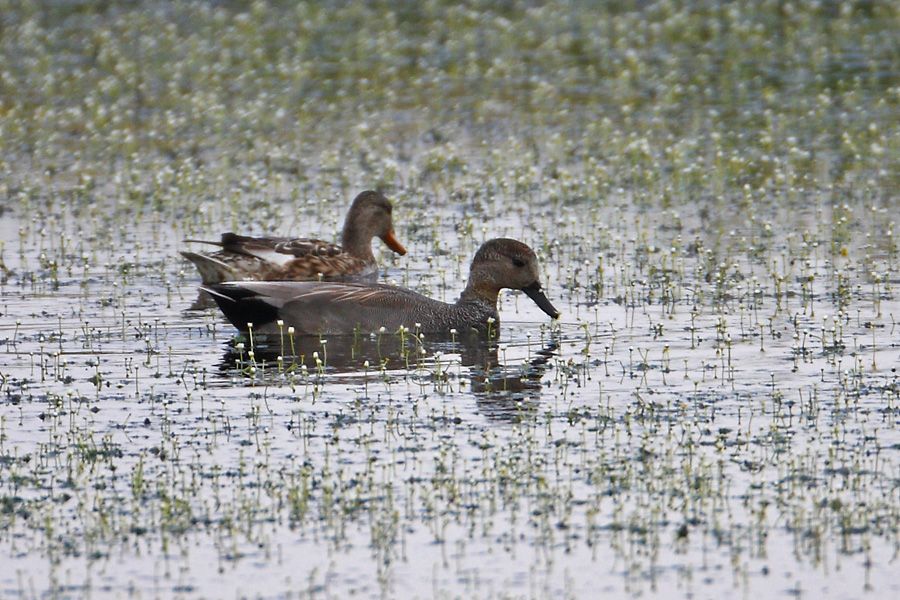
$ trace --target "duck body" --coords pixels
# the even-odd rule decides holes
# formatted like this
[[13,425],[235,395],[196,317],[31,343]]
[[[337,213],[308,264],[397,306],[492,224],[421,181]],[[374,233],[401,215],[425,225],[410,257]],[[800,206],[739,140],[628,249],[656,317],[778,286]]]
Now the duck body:
[[379,237],[396,253],[402,255],[407,252],[395,236],[392,223],[392,205],[381,193],[366,191],[358,195],[352,204],[345,221],[340,245],[313,238],[254,237],[225,232],[219,241],[186,240],[219,246],[221,250],[210,253],[182,251],[182,255],[196,265],[204,284],[213,284],[228,281],[278,281],[345,280],[374,278],[377,273],[377,263],[371,248],[372,237]]
[[456,303],[448,304],[407,289],[383,284],[343,282],[226,282],[203,287],[214,299],[230,322],[243,331],[252,330],[259,333],[284,333],[291,326],[298,335],[343,335],[384,331],[394,333],[402,326],[414,331],[432,334],[452,334],[452,329],[458,332],[498,330],[497,297],[502,288],[522,289],[549,316],[556,318],[560,315],[540,289],[536,255],[527,245],[511,239],[494,239],[483,244],[473,260],[468,282]]
[[242,331],[248,331],[248,322],[254,331],[262,334],[285,333],[290,326],[297,335],[344,335],[356,333],[397,332],[402,325],[412,331],[431,333],[487,329],[489,319],[498,320],[496,305],[476,300],[463,301],[450,304],[433,299],[408,289],[383,284],[314,282],[228,282],[203,288],[211,294],[229,321]]
[[280,238],[243,236],[232,233],[224,233],[217,245],[223,247],[221,251],[210,253],[181,252],[182,256],[194,263],[200,273],[204,284],[241,280],[250,281],[285,281],[324,280],[375,279],[378,267],[374,257],[355,256],[338,245],[321,240],[306,238]]

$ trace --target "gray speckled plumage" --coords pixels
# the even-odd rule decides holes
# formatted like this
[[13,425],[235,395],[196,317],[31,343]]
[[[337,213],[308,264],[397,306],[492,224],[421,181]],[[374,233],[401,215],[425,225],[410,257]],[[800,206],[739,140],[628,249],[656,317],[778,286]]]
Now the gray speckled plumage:
[[[396,332],[402,324],[412,331],[419,323],[419,330],[427,332],[457,330],[486,325],[489,317],[497,318],[496,306],[476,299],[450,304],[438,301],[404,288],[380,284],[309,282],[240,282],[211,287],[209,290],[231,322],[242,331],[247,331],[247,322],[254,323],[253,330],[262,333],[275,333],[279,331],[276,320],[284,320],[283,331],[290,325],[299,334],[346,334],[354,331],[377,332],[383,326],[387,332]],[[262,311],[255,311],[250,302],[263,302]],[[270,318],[266,306],[274,308],[275,319]],[[239,286],[240,291],[251,295],[237,297],[235,292]]]
[[381,284],[316,282],[229,282],[204,288],[212,295],[229,320],[244,332],[252,322],[255,333],[279,333],[278,320],[283,320],[282,331],[292,326],[297,334],[343,334],[376,332],[382,327],[393,333],[401,326],[427,333],[448,333],[452,328],[462,333],[471,329],[482,330],[487,329],[489,318],[493,318],[498,326],[497,299],[500,290],[504,288],[522,289],[551,317],[556,318],[559,314],[540,290],[537,257],[527,245],[511,239],[494,239],[483,244],[473,260],[468,283],[457,302],[450,304],[432,299],[407,289]]

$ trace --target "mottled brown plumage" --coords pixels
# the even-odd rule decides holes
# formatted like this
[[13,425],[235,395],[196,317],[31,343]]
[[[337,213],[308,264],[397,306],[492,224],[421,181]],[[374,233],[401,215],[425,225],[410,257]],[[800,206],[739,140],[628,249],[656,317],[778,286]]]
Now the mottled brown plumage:
[[221,250],[211,253],[180,252],[183,256],[195,264],[205,284],[239,280],[274,281],[335,280],[364,279],[377,274],[377,266],[371,247],[372,237],[379,237],[395,252],[403,256],[406,251],[396,238],[393,232],[391,203],[380,192],[366,191],[358,195],[352,204],[345,221],[340,245],[309,238],[276,238],[243,236],[233,233],[224,233],[218,242],[195,240],[186,241],[220,246]]

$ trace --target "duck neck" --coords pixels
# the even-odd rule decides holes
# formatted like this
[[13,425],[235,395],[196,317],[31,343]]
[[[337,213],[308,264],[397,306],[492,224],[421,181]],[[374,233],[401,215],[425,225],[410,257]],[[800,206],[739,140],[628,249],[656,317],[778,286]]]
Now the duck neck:
[[499,330],[499,315],[497,309],[498,290],[486,285],[472,285],[471,280],[468,286],[464,289],[454,308],[461,324],[459,331],[472,329],[481,332],[488,331],[491,336],[496,336]]
[[491,310],[495,315],[499,292],[499,288],[490,283],[482,281],[478,282],[472,280],[474,279],[471,275],[466,287],[460,295],[459,304],[465,304],[476,303]]
[[370,262],[374,262],[374,256],[371,248],[373,235],[369,231],[364,231],[352,226],[349,214],[343,228],[341,239],[341,245],[344,251],[354,256]]

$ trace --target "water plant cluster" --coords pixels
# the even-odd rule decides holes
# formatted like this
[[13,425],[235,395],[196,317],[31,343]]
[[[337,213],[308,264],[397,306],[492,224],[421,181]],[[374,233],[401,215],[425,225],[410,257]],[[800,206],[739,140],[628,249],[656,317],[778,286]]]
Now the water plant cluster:
[[[900,151],[897,8],[890,2],[573,3],[156,3],[0,3],[0,558],[3,596],[348,597],[559,597],[750,594],[879,597],[895,596],[900,497],[898,234]],[[495,343],[434,342],[411,329],[352,339],[239,339],[217,311],[192,309],[199,277],[178,254],[181,238],[214,237],[223,231],[335,238],[354,193],[375,186],[390,196],[405,258],[381,251],[382,279],[452,302],[464,284],[469,260],[481,241],[501,235],[522,239],[538,252],[547,293],[564,315],[553,325],[521,294],[502,295],[500,337]]]

